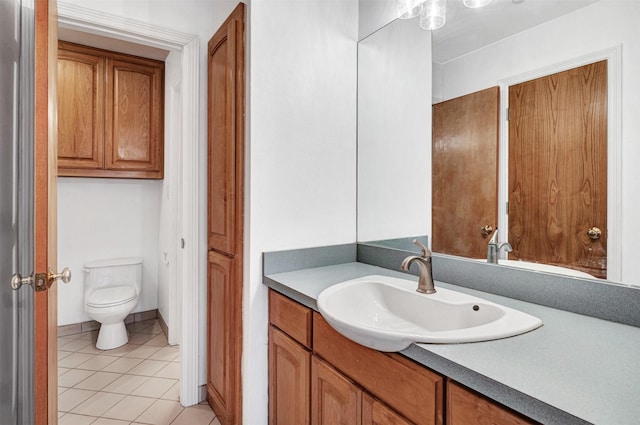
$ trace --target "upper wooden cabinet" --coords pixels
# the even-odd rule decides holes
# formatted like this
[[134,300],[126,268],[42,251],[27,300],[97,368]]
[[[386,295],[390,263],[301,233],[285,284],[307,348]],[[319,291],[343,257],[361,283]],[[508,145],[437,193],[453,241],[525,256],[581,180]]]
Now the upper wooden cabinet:
[[58,70],[58,176],[136,178],[163,179],[163,164],[164,62],[157,61],[83,46],[59,41]]

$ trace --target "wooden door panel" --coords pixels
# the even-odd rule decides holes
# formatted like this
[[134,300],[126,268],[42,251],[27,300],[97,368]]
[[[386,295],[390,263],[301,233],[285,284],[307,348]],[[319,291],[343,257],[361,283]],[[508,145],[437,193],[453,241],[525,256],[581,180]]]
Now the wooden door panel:
[[133,59],[121,60],[115,58],[107,60],[106,121],[108,123],[105,134],[105,168],[113,170],[130,170],[146,172],[146,177],[162,177],[163,127],[163,69],[159,66],[152,66],[133,62]]
[[221,252],[230,253],[235,252],[235,206],[236,170],[234,122],[234,96],[236,72],[235,65],[235,34],[236,30],[232,21],[226,32],[209,44],[209,60],[208,93],[210,99],[216,99],[216,103],[209,103],[208,120],[209,169],[208,176],[209,200],[209,235],[208,239],[209,249],[215,249]]
[[60,168],[102,168],[104,164],[103,156],[104,136],[104,59],[87,51],[78,51],[69,45],[61,42],[58,60],[58,127],[58,160]]
[[314,356],[312,360],[312,390],[312,425],[359,425],[361,421],[361,402],[362,391],[350,381],[328,365]]
[[310,384],[311,352],[271,325],[269,331],[269,425],[308,425],[310,421]]
[[[584,271],[598,277],[606,278],[607,174],[607,63],[603,61],[509,87],[509,241],[514,249],[509,258],[558,265]],[[586,233],[594,225],[602,230],[601,238],[593,242]]]
[[[35,123],[34,127],[35,145],[34,229],[35,241],[35,272],[46,273],[50,269],[57,270],[57,90],[57,0],[35,0]],[[35,291],[34,300],[34,391],[35,409],[34,416],[36,425],[56,425],[58,417],[57,389],[57,293],[55,284],[48,291]]]
[[[244,195],[244,30],[245,11],[244,5],[240,3],[209,42],[208,95],[208,243],[210,263],[209,328],[209,346],[213,351],[207,362],[208,374],[208,400],[222,425],[242,424],[242,393],[241,376],[242,332],[243,249]],[[229,77],[229,82],[220,80]]]
[[485,258],[489,236],[481,233],[482,226],[488,225],[495,229],[497,225],[499,116],[499,87],[494,87],[433,105],[433,140],[432,227],[432,250],[436,252],[474,258]]

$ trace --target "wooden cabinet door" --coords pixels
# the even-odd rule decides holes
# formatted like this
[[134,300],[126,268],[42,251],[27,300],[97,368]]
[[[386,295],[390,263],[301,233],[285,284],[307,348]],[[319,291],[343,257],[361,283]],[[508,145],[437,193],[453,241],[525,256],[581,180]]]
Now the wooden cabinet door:
[[105,148],[105,169],[116,170],[121,177],[130,177],[163,178],[163,116],[164,112],[163,89],[163,67],[152,62],[130,57],[125,58],[116,56],[107,60],[106,109]]
[[312,361],[312,391],[312,425],[359,425],[361,421],[361,413],[362,391],[349,380],[327,364],[313,356]]
[[528,420],[487,399],[472,392],[450,380],[447,385],[447,425],[467,425],[471,424],[480,425],[532,425],[536,423]]
[[[557,265],[580,270],[600,278],[606,278],[607,272],[607,61],[601,61],[509,87],[509,241],[513,249],[508,258]],[[593,241],[587,232],[593,227],[601,229],[601,236]]]
[[363,393],[362,410],[362,425],[411,425],[411,422],[410,422],[401,416],[379,401],[375,399],[366,393]]
[[490,235],[482,233],[482,227],[487,226],[497,228],[498,187],[499,102],[499,87],[491,88],[433,105],[433,140],[432,151],[433,155],[432,210],[432,248],[435,252],[474,258],[486,258],[487,246]]
[[273,326],[269,326],[269,425],[308,425],[310,421],[310,390],[311,352]]
[[79,46],[59,42],[58,65],[58,159],[59,175],[69,175],[70,170],[85,169],[103,169],[104,133],[104,58],[90,49],[86,49]]

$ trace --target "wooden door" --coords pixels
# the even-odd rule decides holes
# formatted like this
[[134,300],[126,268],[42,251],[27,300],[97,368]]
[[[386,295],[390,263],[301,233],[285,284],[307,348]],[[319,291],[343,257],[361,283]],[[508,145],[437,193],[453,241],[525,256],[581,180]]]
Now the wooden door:
[[[130,177],[163,178],[163,157],[164,75],[164,68],[162,63],[154,61],[138,59],[130,56],[124,57],[113,55],[107,59],[106,68],[107,80],[106,91],[105,165],[105,170],[117,170],[116,176],[123,176],[122,172],[131,171]],[[107,171],[104,176],[110,176]]]
[[363,392],[362,411],[362,425],[411,425],[411,422],[410,422],[401,416],[379,401],[367,394]]
[[470,425],[468,424],[488,425],[498,424],[503,425],[532,425],[536,423],[521,416],[463,387],[450,380],[447,384],[447,425]]
[[[56,188],[57,168],[57,95],[56,91],[57,77],[57,11],[56,0],[36,0],[35,6],[35,174],[34,208],[35,262],[35,273],[46,273],[57,268],[57,192]],[[35,360],[34,375],[35,425],[56,425],[58,416],[57,393],[57,298],[56,284],[47,290],[35,292],[34,301],[34,356]]]
[[57,64],[58,68],[58,163],[61,168],[81,168],[98,169],[103,167],[104,163],[104,58],[95,54],[90,50],[80,50],[75,46],[60,41],[60,47]]
[[[474,258],[486,258],[488,240],[492,232],[497,226],[498,173],[499,117],[499,87],[493,87],[481,91],[433,105],[432,210],[432,250],[436,252]],[[483,232],[483,228],[491,227],[491,231]]]
[[361,415],[362,391],[344,376],[328,365],[314,356],[312,360],[311,378],[312,420],[312,425],[361,425]]
[[310,425],[310,386],[311,352],[271,325],[269,331],[269,425]]
[[242,424],[242,391],[241,386],[243,251],[244,188],[244,6],[241,2],[208,43],[208,79],[208,233],[209,237],[208,324],[207,399],[222,425]]
[[[563,266],[584,271],[598,277],[606,278],[607,200],[607,62],[603,61],[512,86],[509,90],[509,241],[514,249],[509,258]],[[587,233],[593,226],[601,229],[601,236],[593,241]]]

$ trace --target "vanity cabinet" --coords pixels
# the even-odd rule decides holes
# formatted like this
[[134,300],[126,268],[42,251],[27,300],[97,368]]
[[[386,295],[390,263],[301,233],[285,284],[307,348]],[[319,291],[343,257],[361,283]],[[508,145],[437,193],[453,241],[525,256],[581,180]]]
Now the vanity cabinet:
[[532,425],[537,423],[521,416],[462,386],[451,380],[447,381],[447,425],[466,425],[470,424],[485,425],[491,425],[495,424],[506,425]]
[[269,424],[306,424],[403,425],[414,424],[443,425],[443,378],[423,367],[397,354],[382,353],[354,343],[333,330],[319,314],[276,292],[269,290]]
[[60,41],[59,45],[58,68],[58,176],[162,179],[164,170],[164,144],[163,140],[164,126],[164,62],[73,44]]

